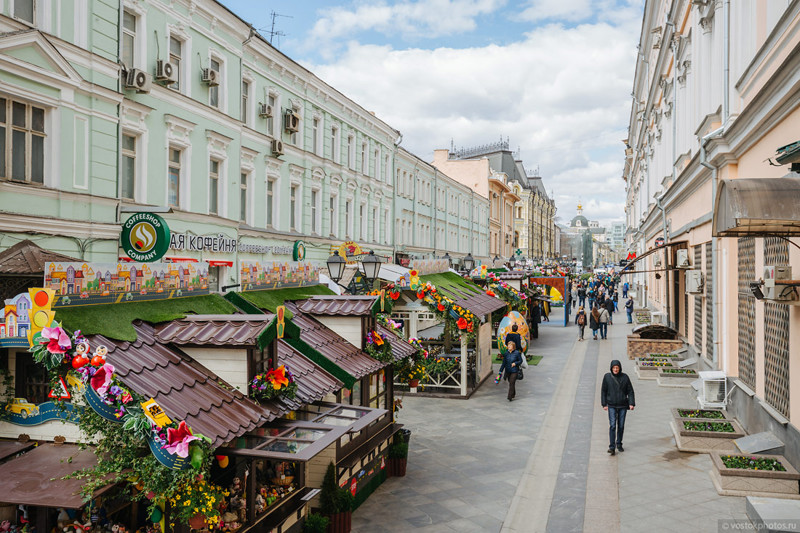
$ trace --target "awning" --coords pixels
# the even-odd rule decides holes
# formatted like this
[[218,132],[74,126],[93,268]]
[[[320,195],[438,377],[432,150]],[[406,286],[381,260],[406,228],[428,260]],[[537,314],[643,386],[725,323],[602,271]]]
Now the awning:
[[687,245],[687,241],[670,242],[658,247],[654,247],[646,251],[628,263],[619,273],[619,275],[646,272],[660,272],[669,270],[673,270],[676,268],[667,266],[664,268],[649,270],[641,270],[637,271],[633,269],[634,265],[643,260],[654,253],[661,251],[667,248],[678,246],[683,246]]
[[[76,445],[57,445],[48,443],[41,445],[14,459],[0,465],[0,503],[18,504],[57,508],[77,509],[86,505],[79,493],[84,482],[80,479],[61,479],[79,470],[90,468],[96,465],[96,457],[92,449],[82,450]],[[112,486],[110,485],[94,494],[98,495]]]
[[378,276],[381,279],[388,282],[395,283],[399,280],[399,278],[411,272],[408,268],[391,263],[385,263],[381,265]]
[[800,178],[757,178],[722,180],[718,187],[713,218],[712,235],[718,237],[766,236],[771,235],[800,236]]
[[222,266],[233,267],[233,261],[217,260],[209,260],[207,261],[210,267],[211,266]]
[[165,256],[164,259],[165,260],[172,263],[187,262],[192,262],[194,263],[199,262],[199,259],[191,257],[181,256]]

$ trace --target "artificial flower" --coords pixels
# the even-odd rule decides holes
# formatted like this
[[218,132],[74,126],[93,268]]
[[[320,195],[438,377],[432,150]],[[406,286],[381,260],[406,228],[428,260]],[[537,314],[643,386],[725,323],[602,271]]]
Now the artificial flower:
[[445,310],[445,306],[443,304],[439,303],[437,306],[438,311],[443,312]]
[[106,363],[95,372],[90,381],[91,386],[101,397],[105,395],[111,385],[112,377],[114,372],[114,368],[111,364]]
[[200,439],[193,435],[191,429],[187,426],[185,421],[181,421],[177,429],[169,428],[167,431],[168,444],[162,447],[172,454],[176,454],[180,457],[184,458],[188,457],[189,449],[189,443]]
[[271,382],[274,389],[279,390],[283,386],[289,386],[289,380],[286,376],[286,367],[282,365],[276,369],[269,371],[266,376],[267,380]]
[[379,346],[383,345],[385,343],[384,342],[381,336],[376,332],[374,334],[374,342]]
[[460,317],[457,321],[457,325],[459,329],[463,329],[462,330],[466,328],[468,323],[464,317]]
[[496,295],[493,291],[489,290],[487,290],[486,293],[488,296],[495,297]]
[[49,340],[47,347],[47,350],[52,353],[64,353],[73,346],[69,337],[62,328],[58,327],[51,328],[49,327],[42,328],[42,336]]

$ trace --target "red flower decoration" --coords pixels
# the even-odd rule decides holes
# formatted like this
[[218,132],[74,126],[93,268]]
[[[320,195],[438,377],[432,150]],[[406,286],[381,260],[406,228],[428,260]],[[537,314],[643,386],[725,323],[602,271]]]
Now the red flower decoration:
[[440,302],[437,306],[437,308],[439,312],[443,312],[445,310],[445,306],[442,304]]
[[493,291],[489,290],[487,290],[486,293],[488,296],[495,297],[496,295]]
[[473,332],[474,328],[472,321],[467,324],[467,331],[469,332]]
[[425,295],[424,292],[418,292],[417,294],[417,298],[421,300],[422,299],[423,299]]
[[457,324],[458,328],[463,330],[464,329],[467,327],[468,323],[464,317],[460,317],[457,321]]
[[394,291],[390,293],[390,298],[391,296],[392,300],[397,300],[399,297],[400,296],[400,292],[398,291]]

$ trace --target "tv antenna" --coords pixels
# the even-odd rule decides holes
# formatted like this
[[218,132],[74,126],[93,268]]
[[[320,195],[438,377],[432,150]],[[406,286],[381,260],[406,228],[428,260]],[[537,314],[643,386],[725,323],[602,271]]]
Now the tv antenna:
[[294,18],[291,16],[283,15],[278,13],[273,10],[270,12],[271,22],[271,28],[269,32],[268,31],[269,37],[269,41],[272,46],[273,42],[273,38],[276,36],[280,37],[285,35],[285,33],[281,31],[276,31],[275,28],[276,18],[279,17],[290,18]]

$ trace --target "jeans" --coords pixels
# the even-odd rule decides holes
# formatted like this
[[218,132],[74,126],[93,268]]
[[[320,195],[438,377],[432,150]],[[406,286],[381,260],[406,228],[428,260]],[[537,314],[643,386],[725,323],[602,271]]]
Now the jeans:
[[512,399],[516,396],[515,385],[518,375],[517,373],[508,373],[508,380],[509,384],[508,393],[508,399]]
[[579,295],[579,306],[583,307],[585,304],[586,297],[585,296],[581,297]]
[[600,328],[601,339],[606,339],[607,337],[607,332],[608,324],[606,323],[602,323],[602,322],[599,324]]
[[628,324],[632,323],[632,310],[627,310],[627,322]]
[[594,307],[595,299],[593,298],[589,298],[589,310],[593,309]]
[[609,435],[609,448],[614,449],[622,446],[622,442],[626,415],[628,408],[626,407],[614,407],[608,406],[609,426],[610,424]]
[[583,339],[584,337],[585,325],[579,325],[579,339]]

